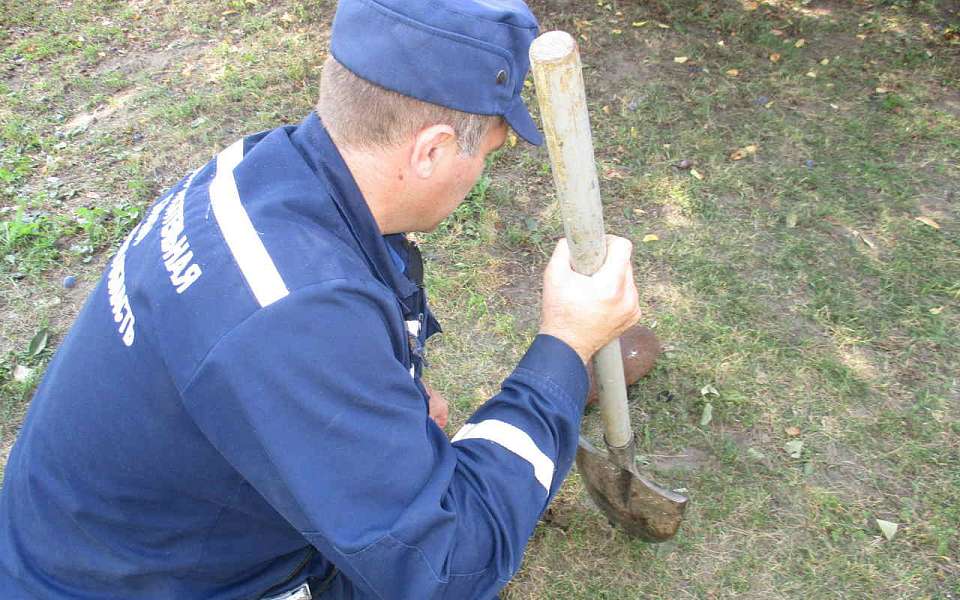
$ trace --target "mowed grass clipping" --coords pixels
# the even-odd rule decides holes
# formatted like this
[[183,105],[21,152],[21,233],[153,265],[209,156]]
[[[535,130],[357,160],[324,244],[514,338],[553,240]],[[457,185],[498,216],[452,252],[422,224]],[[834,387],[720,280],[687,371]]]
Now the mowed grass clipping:
[[[503,595],[507,598],[960,598],[960,223],[960,19],[956,3],[943,1],[825,2],[797,0],[635,3],[550,1],[531,3],[544,29],[565,29],[580,43],[608,230],[633,239],[646,323],[658,333],[666,349],[653,373],[630,391],[633,421],[646,467],[656,480],[691,496],[687,519],[675,541],[654,546],[625,538],[591,506],[574,471],[531,541],[522,570]],[[162,6],[119,2],[33,3],[6,7],[0,29],[0,298],[1,448],[9,448],[42,370],[108,257],[154,196],[242,134],[298,120],[313,104],[334,6],[332,2],[177,2]],[[452,431],[499,386],[537,331],[541,269],[562,229],[545,152],[515,141],[496,154],[470,198],[434,233],[417,236],[428,260],[427,282],[446,333],[431,344],[429,380],[452,401]],[[584,429],[597,437],[598,417],[588,413]],[[47,344],[29,344],[42,329],[50,332]],[[66,274],[78,277],[76,288],[62,287]]]

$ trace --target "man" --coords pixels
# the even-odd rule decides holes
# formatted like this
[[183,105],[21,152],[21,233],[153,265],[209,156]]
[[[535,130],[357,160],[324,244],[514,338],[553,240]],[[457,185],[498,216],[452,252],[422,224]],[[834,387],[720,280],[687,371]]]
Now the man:
[[606,265],[592,278],[571,271],[567,246],[561,240],[545,272],[540,333],[497,395],[484,404],[450,442],[429,415],[429,394],[421,381],[423,342],[438,329],[423,297],[418,253],[401,232],[430,230],[452,212],[478,178],[487,155],[503,143],[508,126],[534,144],[541,139],[520,97],[536,23],[526,6],[516,0],[407,3],[403,0],[341,0],[317,110],[301,123],[239,140],[163,195],[124,242],[47,370],[10,458],[0,501],[0,594],[1,598],[491,598],[514,575],[538,519],[571,467],[588,383],[584,366],[594,352],[639,318],[630,264],[630,243],[611,237]]

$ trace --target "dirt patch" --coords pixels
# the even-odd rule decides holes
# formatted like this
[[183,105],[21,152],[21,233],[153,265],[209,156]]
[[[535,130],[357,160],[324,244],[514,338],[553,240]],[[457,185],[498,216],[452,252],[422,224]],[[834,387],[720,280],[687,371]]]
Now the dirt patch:
[[[118,111],[124,109],[135,96],[137,88],[130,88],[114,95],[109,100],[92,111],[78,113],[65,122],[60,132],[65,135],[72,135],[88,130],[94,123],[106,121]],[[127,122],[126,116],[121,116],[117,121]]]
[[647,455],[654,470],[667,472],[671,471],[688,472],[694,472],[703,470],[711,466],[715,461],[711,455],[705,451],[695,447],[687,447],[677,454],[665,455]]

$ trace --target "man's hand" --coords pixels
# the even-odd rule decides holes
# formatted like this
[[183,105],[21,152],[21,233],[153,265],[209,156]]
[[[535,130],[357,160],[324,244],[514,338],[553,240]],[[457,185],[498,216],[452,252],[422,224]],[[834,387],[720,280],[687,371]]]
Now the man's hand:
[[639,320],[640,314],[637,291],[633,278],[631,258],[632,244],[626,239],[608,235],[605,262],[595,274],[588,277],[575,272],[570,265],[570,251],[566,238],[560,240],[545,270],[540,332],[559,338],[573,348],[585,363],[601,348],[614,339]]
[[429,396],[429,416],[441,429],[445,427],[448,421],[449,412],[449,408],[447,400],[424,381],[420,380]]

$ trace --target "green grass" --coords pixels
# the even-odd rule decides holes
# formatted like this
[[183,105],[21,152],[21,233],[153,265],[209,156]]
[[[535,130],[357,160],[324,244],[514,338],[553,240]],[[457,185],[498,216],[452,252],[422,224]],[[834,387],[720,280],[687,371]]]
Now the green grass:
[[[648,323],[668,349],[653,372],[630,391],[641,454],[657,480],[689,490],[691,509],[677,539],[657,547],[626,539],[589,506],[578,474],[573,473],[533,538],[521,572],[503,595],[507,598],[955,598],[960,596],[960,342],[960,227],[960,51],[956,3],[934,0],[848,4],[793,0],[757,5],[733,1],[532,3],[544,29],[561,28],[579,35],[608,230],[635,240],[635,268]],[[296,121],[313,106],[333,7],[332,1],[178,2],[163,7],[116,2],[20,3],[0,21],[0,309],[4,314],[0,360],[0,448],[11,442],[39,374],[109,255],[157,193],[244,133]],[[431,344],[429,380],[452,400],[452,430],[499,387],[537,330],[541,270],[562,230],[546,153],[520,143],[499,151],[467,201],[434,233],[418,237],[428,263],[426,278],[446,334]],[[33,335],[49,325],[52,347],[32,357],[26,350]],[[877,518],[901,525],[893,541],[882,538]],[[68,272],[82,281],[72,293],[59,287]],[[799,459],[783,449],[790,440],[803,442]],[[706,401],[714,407],[710,424],[698,424]],[[598,417],[588,414],[584,430],[597,436]],[[748,145],[757,151],[736,162],[730,154]],[[16,366],[34,369],[25,381],[14,381]],[[720,396],[700,395],[709,384]]]

